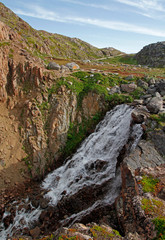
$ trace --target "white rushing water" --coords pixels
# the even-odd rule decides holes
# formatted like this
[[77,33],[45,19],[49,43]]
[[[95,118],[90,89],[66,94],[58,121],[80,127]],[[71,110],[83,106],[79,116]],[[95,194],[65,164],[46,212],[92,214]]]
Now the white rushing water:
[[[121,178],[120,173],[116,174],[116,169],[117,159],[123,147],[127,142],[130,135],[131,115],[133,109],[127,105],[123,104],[116,107],[111,111],[107,113],[104,119],[97,126],[95,132],[90,135],[82,144],[75,154],[65,164],[48,175],[42,183],[41,188],[48,190],[44,197],[49,199],[49,205],[55,205],[64,197],[62,196],[68,197],[76,193],[81,189],[87,186],[101,186],[103,183],[112,179],[109,184],[107,190],[102,199],[99,199],[88,208],[65,219],[65,222],[69,221],[71,217],[74,221],[81,219],[81,216],[88,213],[98,206],[113,203],[119,193],[121,184]],[[0,239],[5,239],[5,236],[11,235],[13,228],[20,228],[24,226],[21,222],[25,223],[28,227],[30,223],[38,218],[41,212],[41,209],[34,209],[33,211],[28,213],[23,210],[17,213],[13,223],[8,229],[4,230],[2,224],[0,225],[3,229],[0,234]],[[135,125],[132,132],[132,135],[135,139],[131,149],[135,148],[141,136],[142,132],[140,125]],[[98,168],[97,163],[103,163]]]
[[[81,189],[86,186],[95,185],[100,185],[104,182],[114,177],[115,177],[117,158],[121,150],[128,140],[130,132],[130,128],[132,108],[127,105],[119,105],[113,110],[107,113],[103,121],[100,122],[96,128],[95,132],[93,133],[86,139],[78,150],[70,160],[64,165],[54,171],[46,177],[42,184],[43,188],[49,191],[45,196],[49,198],[52,205],[56,205],[60,200],[63,196],[64,191],[65,192],[65,196],[72,195],[77,192]],[[89,170],[92,163],[95,167],[98,159],[104,162],[105,166],[100,172],[94,170],[96,169]]]

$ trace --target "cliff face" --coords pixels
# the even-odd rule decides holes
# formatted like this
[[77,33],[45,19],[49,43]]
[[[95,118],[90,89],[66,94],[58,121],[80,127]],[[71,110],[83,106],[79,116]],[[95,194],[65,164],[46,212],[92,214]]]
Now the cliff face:
[[150,44],[144,47],[141,51],[137,53],[135,57],[138,63],[144,65],[146,65],[152,67],[165,67],[165,42],[160,42],[156,43]]
[[[81,128],[85,129],[83,135],[92,127],[92,118],[98,113],[104,112],[107,107],[104,100],[101,95],[91,91],[82,92],[81,104],[78,96],[79,90],[77,93],[72,85],[75,80],[67,78],[68,72],[64,73],[56,70],[51,71],[46,69],[39,58],[35,58],[21,48],[25,46],[22,42],[20,46],[21,37],[18,33],[0,21],[0,39],[1,43],[0,48],[0,105],[2,110],[0,117],[2,130],[0,136],[1,141],[8,141],[8,144],[14,147],[8,149],[4,143],[0,150],[3,154],[0,160],[0,169],[3,174],[0,185],[3,188],[7,183],[21,181],[17,176],[23,177],[28,176],[28,169],[34,177],[39,178],[45,174],[49,167],[58,166],[63,162],[58,161],[60,157],[64,153],[63,149],[68,139],[68,132],[74,124],[78,135]],[[11,173],[12,166],[15,168],[15,173]],[[67,151],[65,151],[65,158],[67,155]],[[10,173],[10,177],[6,172]],[[4,134],[7,137],[4,139]],[[14,174],[15,178],[12,180]]]

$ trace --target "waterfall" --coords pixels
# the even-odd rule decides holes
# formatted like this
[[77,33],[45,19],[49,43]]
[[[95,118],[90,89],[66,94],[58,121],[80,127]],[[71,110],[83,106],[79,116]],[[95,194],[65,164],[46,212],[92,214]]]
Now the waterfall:
[[[48,175],[41,184],[41,188],[47,191],[44,198],[48,199],[50,206],[55,206],[64,199],[69,199],[70,197],[84,189],[92,188],[96,189],[100,187],[104,186],[104,191],[102,195],[99,199],[89,204],[88,208],[82,210],[69,216],[65,219],[61,219],[61,223],[73,222],[81,220],[81,216],[87,214],[95,208],[101,205],[105,205],[112,204],[120,192],[121,180],[120,171],[116,170],[117,159],[122,149],[128,141],[130,134],[134,137],[134,141],[132,144],[131,149],[135,148],[142,134],[142,131],[140,125],[135,125],[131,130],[131,120],[132,122],[131,114],[133,110],[130,106],[124,104],[116,107],[111,111],[107,112],[105,117],[97,126],[94,133],[91,134],[81,145],[75,154],[65,164]],[[3,224],[0,225],[3,229],[0,234],[0,238],[6,239],[3,237],[12,234],[13,226],[21,229],[20,216],[25,215],[24,219],[28,219],[29,223],[25,223],[27,227],[39,216],[42,210],[39,208],[37,209],[33,209],[33,212],[26,213],[17,211],[13,224],[8,229],[4,230]]]
[[[95,132],[93,133],[86,139],[78,150],[70,160],[64,165],[54,171],[46,177],[42,184],[43,188],[49,190],[45,197],[48,197],[52,205],[55,205],[63,196],[62,192],[65,192],[65,195],[72,195],[80,189],[88,185],[97,184],[101,185],[102,183],[115,176],[116,168],[117,158],[121,150],[126,143],[129,137],[130,129],[131,116],[132,108],[126,105],[122,105],[115,108],[115,109],[107,113],[103,121],[100,122],[96,128]],[[103,168],[99,171],[96,170],[97,166],[97,162],[102,162]]]

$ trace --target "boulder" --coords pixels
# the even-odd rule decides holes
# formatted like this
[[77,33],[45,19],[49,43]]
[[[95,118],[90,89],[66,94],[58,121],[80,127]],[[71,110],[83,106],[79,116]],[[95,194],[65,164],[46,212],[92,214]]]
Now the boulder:
[[146,108],[147,107],[140,106],[142,107],[138,107],[133,110],[132,115],[133,121],[136,123],[142,123],[148,119],[146,118],[150,115],[149,114]]
[[119,93],[120,94],[121,93],[120,88],[119,86],[115,86],[111,88],[109,92],[110,95],[115,93]]
[[74,62],[70,62],[72,63],[67,63],[65,66],[69,68],[71,70],[76,70],[80,69],[79,65]]
[[124,92],[130,93],[134,91],[137,87],[138,86],[134,83],[129,83],[131,84],[121,84],[121,90]]
[[140,79],[137,81],[137,85],[140,87],[141,87],[146,90],[148,87],[148,83]]
[[149,102],[146,107],[147,107],[147,108],[150,112],[151,113],[156,114],[161,110],[163,109],[163,102],[162,98],[158,97],[153,97]]
[[69,70],[69,68],[63,65],[61,65],[61,71],[62,73],[70,71]]
[[34,240],[35,239],[38,238],[40,234],[40,228],[38,227],[33,228],[35,229],[30,230],[30,234]]
[[54,62],[50,62],[47,67],[49,70],[60,70],[61,66],[60,68],[60,65]]
[[85,63],[90,63],[92,62],[88,59],[84,60],[83,59],[83,63],[87,64]]
[[125,76],[125,80],[133,80],[134,78],[134,76],[132,75],[130,75],[126,77]]

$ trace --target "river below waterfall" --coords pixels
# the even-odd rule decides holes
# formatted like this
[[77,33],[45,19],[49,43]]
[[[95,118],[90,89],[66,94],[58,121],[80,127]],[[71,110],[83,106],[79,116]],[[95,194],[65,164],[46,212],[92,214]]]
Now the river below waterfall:
[[[131,115],[133,108],[124,104],[116,107],[111,111],[107,112],[105,117],[97,126],[94,133],[91,134],[81,145],[77,151],[65,164],[48,175],[41,184],[40,189],[46,193],[42,197],[47,203],[44,208],[42,204],[34,204],[28,199],[22,200],[22,204],[13,203],[15,207],[15,213],[12,222],[9,226],[5,226],[5,218],[11,215],[10,211],[5,211],[0,227],[0,239],[4,239],[15,234],[22,234],[24,233],[23,229],[29,229],[38,225],[46,229],[51,225],[51,220],[56,225],[53,229],[57,229],[59,226],[71,224],[81,221],[83,219],[96,209],[109,206],[113,203],[120,192],[121,184],[121,179],[120,170],[117,166],[118,158],[124,146],[128,145],[131,150],[135,148],[142,134],[141,125],[131,125],[132,119]],[[130,138],[134,140],[129,144],[128,143]],[[45,221],[46,217],[50,220]],[[25,207],[19,207],[21,204]]]

